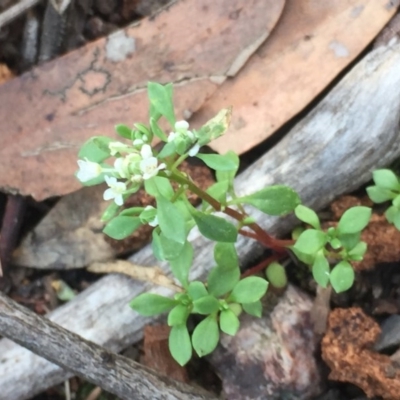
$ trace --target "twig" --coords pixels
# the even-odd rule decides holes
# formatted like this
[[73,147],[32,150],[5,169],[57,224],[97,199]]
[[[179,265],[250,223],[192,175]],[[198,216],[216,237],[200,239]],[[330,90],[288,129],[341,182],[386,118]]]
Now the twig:
[[211,394],[204,391],[159,375],[153,371],[121,355],[115,354],[92,342],[88,341],[48,320],[35,314],[12,300],[0,292],[0,334],[54,363],[95,384],[125,400],[138,399],[166,399],[170,400],[177,399],[183,400],[190,399],[216,399]]
[[22,0],[10,8],[7,9],[7,10],[0,14],[0,29],[5,25],[11,22],[18,17],[28,10],[30,8],[37,4],[40,0]]

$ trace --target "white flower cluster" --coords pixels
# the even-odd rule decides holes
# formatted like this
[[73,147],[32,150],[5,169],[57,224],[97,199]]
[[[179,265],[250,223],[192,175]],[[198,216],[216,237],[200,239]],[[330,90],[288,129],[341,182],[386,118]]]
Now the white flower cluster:
[[[123,195],[129,191],[134,193],[139,187],[143,180],[149,179],[157,175],[159,171],[167,167],[164,163],[158,164],[158,159],[153,156],[151,146],[147,144],[141,145],[140,153],[126,145],[119,142],[112,142],[108,145],[112,156],[122,152],[129,152],[123,157],[118,157],[114,163],[114,168],[110,167],[103,167],[99,164],[88,160],[78,160],[79,170],[76,176],[82,182],[86,182],[97,177],[102,173],[105,174],[104,178],[109,187],[104,193],[103,197],[106,201],[113,199],[117,205],[123,205]],[[126,183],[118,181],[117,179],[125,179],[133,183],[133,187],[128,188]]]
[[196,155],[200,149],[200,145],[197,143],[197,139],[193,132],[189,130],[189,125],[187,121],[181,120],[183,121],[177,121],[174,126],[175,130],[174,132],[171,132],[168,138],[168,142],[174,142],[178,148],[179,143],[184,142],[189,148],[188,155],[192,157]]

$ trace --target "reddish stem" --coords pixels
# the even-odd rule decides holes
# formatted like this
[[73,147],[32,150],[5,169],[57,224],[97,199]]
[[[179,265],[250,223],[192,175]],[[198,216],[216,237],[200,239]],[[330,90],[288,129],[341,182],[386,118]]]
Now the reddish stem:
[[284,252],[280,252],[282,253],[277,253],[272,255],[259,263],[255,266],[245,271],[241,276],[241,278],[244,278],[248,276],[254,275],[259,272],[263,270],[271,263],[279,260],[284,256]]

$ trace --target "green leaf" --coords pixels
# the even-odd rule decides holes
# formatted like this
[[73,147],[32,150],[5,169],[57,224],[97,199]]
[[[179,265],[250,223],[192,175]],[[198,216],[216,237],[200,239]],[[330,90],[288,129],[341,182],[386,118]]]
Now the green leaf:
[[393,199],[392,203],[396,208],[400,209],[400,195],[398,195]]
[[262,305],[261,301],[255,301],[257,302],[249,303],[243,303],[242,305],[243,309],[247,314],[260,318],[262,315]]
[[371,186],[366,188],[367,193],[370,199],[375,203],[379,204],[387,201],[392,199],[397,196],[396,195],[395,193],[388,189],[383,188],[376,186]]
[[238,167],[237,160],[234,160],[228,153],[224,155],[216,154],[200,154],[200,153],[195,156],[202,160],[209,168],[220,171],[236,171]]
[[157,215],[160,228],[165,237],[178,243],[184,244],[186,241],[186,237],[187,237],[185,225],[185,220],[180,211],[175,205],[164,197],[160,196],[156,198],[157,204]]
[[177,303],[177,301],[173,299],[159,295],[151,293],[143,293],[133,299],[130,303],[130,307],[136,311],[140,314],[146,316],[151,316],[166,312],[173,308]]
[[385,216],[388,221],[388,222],[393,223],[394,221],[394,219],[398,211],[397,207],[393,206],[391,206],[386,210],[385,215]]
[[188,285],[188,277],[190,269],[192,265],[193,257],[193,248],[191,244],[187,241],[186,241],[181,252],[180,252],[179,256],[169,261],[172,273],[178,279],[182,286],[186,288]]
[[398,178],[395,173],[391,170],[387,169],[382,169],[378,170],[373,171],[373,179],[376,185],[382,188],[383,188],[395,191],[399,191],[400,187]]
[[280,264],[277,262],[273,262],[267,267],[266,272],[266,277],[267,279],[272,285],[273,286],[277,288],[282,288],[286,286],[288,281],[285,268]]
[[252,303],[257,301],[261,299],[265,294],[267,290],[268,286],[268,282],[264,279],[257,277],[252,276],[243,279],[238,282],[233,289],[228,299],[240,303]]
[[293,246],[292,245],[291,250],[298,259],[307,265],[311,266],[313,264],[315,257],[315,253],[313,254],[306,254],[297,249]]
[[186,321],[189,315],[190,311],[187,306],[182,304],[178,304],[169,312],[168,317],[168,325],[171,326],[186,324]]
[[240,326],[240,323],[238,318],[235,314],[234,312],[229,309],[221,311],[220,316],[220,327],[221,331],[227,334],[232,336],[236,335],[237,332]]
[[150,195],[156,198],[162,196],[169,200],[173,197],[174,191],[170,182],[167,178],[159,176],[155,176],[151,178],[144,181],[145,191]]
[[[208,194],[221,203],[224,204],[226,203],[226,197],[228,190],[228,181],[224,181],[222,182],[217,182],[210,186],[206,191]],[[207,209],[206,208],[209,204],[205,201],[203,201],[203,210]]]
[[173,260],[179,256],[183,249],[185,243],[180,243],[175,241],[168,238],[162,233],[159,236],[159,241],[162,249],[162,253],[165,259],[169,261]]
[[337,238],[334,238],[330,240],[329,243],[333,249],[337,250],[338,249],[341,247],[342,247],[342,245],[341,241]]
[[370,219],[372,211],[371,208],[362,206],[357,206],[349,209],[345,211],[340,220],[338,226],[338,230],[340,234],[351,234],[355,233],[360,232],[366,227]]
[[189,283],[187,291],[190,296],[192,300],[196,300],[200,298],[208,295],[208,292],[203,283],[199,281],[193,281]]
[[228,151],[224,156],[230,158],[232,162],[233,163],[238,166],[236,168],[228,171],[217,170],[216,173],[217,182],[222,182],[227,181],[228,185],[228,187],[233,187],[233,180],[236,174],[239,167],[240,161],[239,157],[236,153],[232,151]]
[[230,268],[239,267],[239,261],[235,246],[233,243],[217,242],[214,247],[214,258],[218,266]]
[[290,213],[300,204],[300,199],[297,193],[292,189],[286,186],[280,185],[275,185],[263,189],[248,196],[245,196],[237,199],[238,202],[249,204],[253,206],[266,214],[271,215],[278,216]]
[[202,357],[211,353],[215,349],[218,344],[219,338],[219,331],[218,324],[216,319],[216,315],[209,315],[202,321],[197,325],[193,333],[192,338],[192,343],[195,350],[199,357]]
[[193,301],[193,306],[192,313],[204,314],[205,315],[211,314],[219,310],[219,301],[215,298],[217,297],[210,295],[208,295]]
[[397,211],[394,216],[393,222],[397,230],[400,230],[400,210],[397,210]]
[[160,139],[165,142],[167,142],[168,139],[166,135],[162,129],[159,126],[157,122],[154,118],[150,118],[150,126],[153,133]]
[[348,251],[352,250],[360,241],[360,236],[361,236],[360,232],[356,232],[358,233],[350,234],[340,234],[338,238],[340,242],[342,247]]
[[207,282],[209,293],[217,297],[224,295],[232,290],[239,281],[240,279],[240,270],[238,266],[233,265],[231,266],[218,266],[213,268],[209,273]]
[[100,163],[110,157],[110,151],[108,147],[109,143],[113,141],[111,138],[103,136],[96,136],[91,138],[86,142],[82,146],[78,154],[78,159],[87,159],[90,161]]
[[107,224],[103,230],[103,234],[104,233],[114,239],[119,240],[123,239],[129,236],[137,229],[142,225],[139,217],[135,217],[127,216],[121,216],[121,215],[114,218]]
[[57,288],[56,289],[56,294],[58,299],[65,302],[69,301],[76,297],[76,293],[75,292],[67,283],[62,280],[58,280],[53,282],[56,283]]
[[351,260],[356,261],[361,261],[367,250],[367,243],[363,242],[359,242],[353,249],[348,252],[348,254]]
[[314,262],[312,266],[312,271],[313,277],[317,284],[325,288],[326,288],[329,282],[330,276],[330,268],[329,263],[325,256],[321,253],[319,253],[315,258]]
[[355,276],[354,271],[351,265],[346,261],[340,261],[332,270],[330,276],[330,281],[332,286],[334,290],[338,293],[345,291],[351,288],[354,282]]
[[163,147],[159,154],[158,153],[158,158],[161,159],[168,157],[176,153],[176,147],[174,142],[172,140],[171,142],[167,142]]
[[236,242],[237,236],[237,230],[235,226],[231,223],[220,217],[213,215],[206,214],[197,210],[193,210],[192,215],[202,235],[211,240],[222,242],[229,242],[233,243]]
[[311,209],[300,204],[295,208],[295,214],[299,220],[300,220],[310,225],[314,228],[318,230],[322,229],[321,228],[319,218],[317,214]]
[[182,367],[191,359],[192,353],[192,347],[188,330],[186,325],[177,325],[172,327],[169,336],[169,348],[172,356]]
[[161,243],[160,236],[156,228],[152,232],[152,239],[151,246],[153,254],[157,260],[162,261],[166,260],[165,256],[164,255],[163,248]]
[[295,244],[292,248],[296,249],[305,254],[311,255],[314,254],[323,247],[326,243],[327,238],[325,233],[321,231],[313,229],[307,229],[300,235]]
[[102,215],[101,218],[102,221],[107,221],[114,217],[117,213],[120,207],[114,202],[112,202],[106,209]]
[[158,83],[154,82],[148,82],[148,95],[151,105],[162,115],[167,119],[173,127],[176,121],[173,104],[172,93],[172,84],[162,85]]
[[115,129],[116,133],[122,137],[127,139],[132,140],[132,129],[127,126],[123,124],[117,124],[119,125],[115,125]]

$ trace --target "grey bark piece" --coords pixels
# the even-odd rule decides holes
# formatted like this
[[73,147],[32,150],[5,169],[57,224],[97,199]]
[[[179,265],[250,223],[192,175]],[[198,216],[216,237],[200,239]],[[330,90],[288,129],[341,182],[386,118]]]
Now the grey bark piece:
[[245,315],[241,319],[241,323],[239,331],[235,337],[225,335],[221,336],[220,344],[210,357],[210,361],[223,383],[224,395],[231,400],[244,400],[248,399],[257,400],[304,400],[312,398],[320,394],[322,390],[321,379],[321,369],[315,358],[316,344],[316,339],[311,318],[312,301],[309,296],[293,286],[289,285],[283,296],[270,302],[264,309],[262,317],[258,319]]
[[[306,204],[316,209],[323,207],[340,194],[351,191],[371,178],[371,170],[387,164],[400,155],[399,125],[400,113],[400,97],[397,92],[400,85],[400,44],[395,40],[385,47],[381,47],[366,56],[331,92],[327,97],[277,145],[257,161],[236,179],[236,186],[240,194],[247,194],[275,183],[284,183],[296,189]],[[143,326],[149,322],[149,318],[144,318],[129,309],[128,300],[151,287],[121,276],[111,275],[100,280],[67,304],[49,314],[49,318],[60,325],[112,350],[117,351],[138,340],[142,335]],[[1,340],[0,345],[0,400],[18,400],[28,398],[52,385],[66,379],[70,374],[6,340]],[[200,237],[195,229],[190,236],[194,241],[195,255],[191,277],[196,278],[204,277],[212,264],[212,244]],[[280,235],[288,231],[294,224],[294,219],[280,220],[264,216],[257,210],[251,214],[271,233]],[[242,237],[238,241],[238,253],[242,262],[260,252],[260,247],[252,241]],[[132,262],[143,265],[152,265],[156,263],[151,253],[151,248],[147,246],[131,258]],[[154,293],[167,294],[165,289],[151,288]]]
[[160,375],[142,365],[122,356],[113,353],[61,327],[45,318],[38,316],[0,292],[0,334],[12,338],[22,345],[41,355],[72,372],[116,395],[122,400],[129,400],[133,399],[142,400],[152,399],[157,400],[196,400],[217,399],[212,394]]
[[400,315],[393,315],[389,317],[382,323],[381,328],[382,331],[377,341],[374,346],[374,350],[381,351],[389,347],[396,346],[400,345]]

